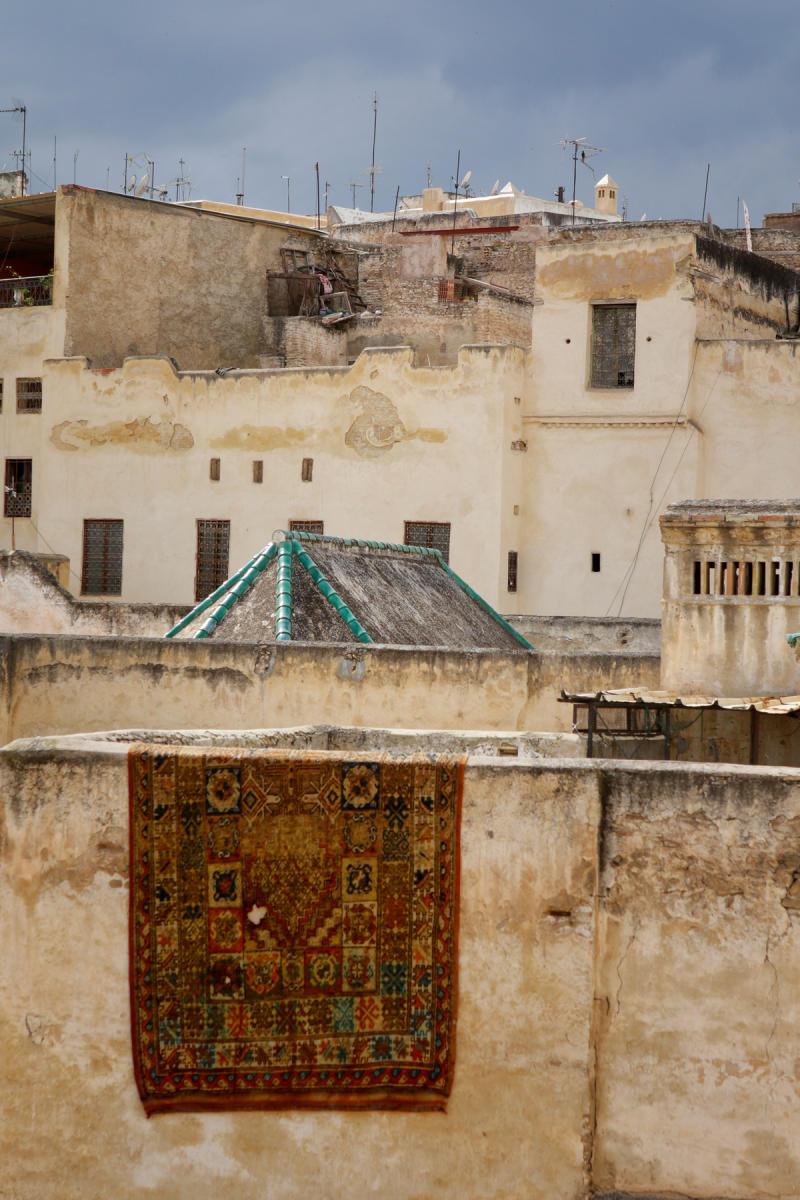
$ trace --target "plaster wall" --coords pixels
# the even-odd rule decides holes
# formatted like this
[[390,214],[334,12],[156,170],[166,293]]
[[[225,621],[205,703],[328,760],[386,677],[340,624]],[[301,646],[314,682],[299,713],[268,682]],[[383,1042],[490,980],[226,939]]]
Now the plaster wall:
[[[60,586],[47,570],[21,553],[11,554],[0,551],[0,632],[8,634],[29,633],[49,634],[76,633],[84,636],[101,635],[152,637],[163,636],[186,612],[186,608],[142,604],[132,605],[77,601],[65,586]],[[64,583],[80,587],[80,578],[70,571],[68,562],[58,564],[65,576]]]
[[75,187],[62,187],[58,193],[56,238],[66,235],[69,278],[69,297],[63,354],[87,356],[96,368],[117,367],[128,355],[171,355],[185,368],[255,367],[262,352],[262,318],[266,301],[266,269],[282,270],[280,248],[289,244],[314,245],[316,235],[251,219]]
[[[201,1200],[231,1189],[244,1198],[319,1195],[334,1200],[361,1193],[417,1200],[433,1195],[500,1200],[688,1195],[704,1200],[797,1200],[800,1169],[796,1128],[800,976],[797,877],[800,866],[800,775],[797,771],[470,758],[466,768],[463,829],[457,1066],[448,1115],[368,1112],[172,1113],[146,1121],[131,1076],[127,985],[127,744],[56,739],[16,744],[0,753],[0,791],[3,827],[0,896],[4,919],[4,952],[0,960],[0,1078],[6,1109],[0,1136],[9,1200],[99,1200],[164,1194]],[[391,748],[393,734],[372,729],[370,745]]]
[[[350,369],[239,372],[221,378],[213,372],[178,373],[167,359],[129,359],[117,370],[94,371],[81,359],[50,361],[44,367],[43,412],[26,415],[30,437],[24,448],[33,460],[34,520],[43,540],[70,559],[77,575],[82,561],[82,522],[86,517],[124,519],[122,601],[193,602],[197,519],[231,520],[230,571],[241,565],[292,519],[324,520],[325,532],[401,543],[406,520],[451,522],[451,566],[491,603],[497,604],[498,560],[505,559],[505,547],[498,544],[506,399],[518,394],[524,353],[513,348],[463,348],[456,368],[414,368],[409,349],[365,352]],[[32,523],[18,519],[18,545],[39,550]],[[306,456],[314,459],[312,482],[302,482],[300,465]],[[221,480],[210,480],[209,458],[220,458]],[[253,460],[264,462],[263,484],[253,484]],[[0,522],[0,540],[10,546],[10,520]],[[10,416],[0,414],[0,438]],[[9,438],[9,453],[23,454]]]
[[573,654],[489,651],[443,651],[435,649],[289,643],[267,645],[135,638],[18,635],[0,638],[0,745],[14,738],[109,728],[143,728],[153,722],[166,729],[214,727],[233,729],[313,723],[342,723],[363,727],[399,725],[411,729],[478,729],[570,731],[573,708],[558,701],[561,689],[580,691],[607,686],[658,685],[658,659],[656,655],[597,653]]
[[796,1198],[800,1176],[796,1120],[799,1089],[796,1052],[800,943],[795,879],[800,865],[800,775],[797,771],[643,766],[637,771],[619,764],[602,770],[607,788],[599,868],[596,1138],[594,1181],[597,1194],[749,1198]]

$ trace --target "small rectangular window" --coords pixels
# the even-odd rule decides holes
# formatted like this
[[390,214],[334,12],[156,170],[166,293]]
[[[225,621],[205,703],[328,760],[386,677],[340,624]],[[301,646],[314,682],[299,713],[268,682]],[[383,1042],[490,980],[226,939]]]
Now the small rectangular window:
[[5,459],[5,468],[4,515],[8,517],[30,517],[32,509],[32,459]]
[[591,570],[594,574],[600,572],[601,568],[601,556],[599,552],[591,552]]
[[635,329],[636,321],[636,304],[597,304],[592,306],[592,322],[590,386],[594,388],[625,388],[634,386]]
[[2,411],[3,389],[3,379],[0,378],[0,412]]
[[406,545],[426,547],[440,551],[445,563],[449,563],[449,552],[451,527],[450,523],[407,521],[403,524],[405,530],[404,539]]
[[121,595],[123,544],[123,519],[88,519],[83,521],[83,558],[81,588],[82,594],[97,595]]
[[518,552],[514,551],[508,551],[507,578],[507,588],[508,592],[517,592],[517,587],[518,557]]
[[308,482],[312,481],[313,469],[313,458],[305,458],[302,460],[301,477],[301,481]]
[[197,519],[196,573],[195,578],[195,601],[201,601],[228,579],[229,567],[230,520],[203,520]]
[[42,412],[42,380],[38,378],[18,378],[16,382],[17,396],[17,412]]
[[209,473],[210,480],[215,481],[219,481],[221,477],[221,471],[220,458],[216,457],[210,458]]
[[305,532],[320,535],[324,535],[324,523],[320,520],[289,520],[289,531]]
[[252,465],[252,478],[254,483],[263,483],[263,460],[253,460]]

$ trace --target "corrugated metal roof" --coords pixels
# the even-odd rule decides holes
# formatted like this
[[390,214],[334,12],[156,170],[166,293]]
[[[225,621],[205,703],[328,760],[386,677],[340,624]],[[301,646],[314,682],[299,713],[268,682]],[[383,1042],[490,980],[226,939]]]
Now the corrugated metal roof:
[[772,715],[784,715],[800,711],[800,696],[717,697],[701,695],[680,695],[671,691],[644,688],[606,689],[594,692],[569,693],[562,690],[560,700],[576,704],[600,703],[623,707],[632,706],[719,709],[743,711],[755,711]]

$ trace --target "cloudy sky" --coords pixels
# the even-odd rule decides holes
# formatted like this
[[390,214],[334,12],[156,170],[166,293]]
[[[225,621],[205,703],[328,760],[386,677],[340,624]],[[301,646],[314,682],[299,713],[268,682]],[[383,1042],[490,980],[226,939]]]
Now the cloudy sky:
[[[136,4],[98,6],[94,0],[40,0],[33,10],[20,3],[5,10],[0,108],[26,104],[33,192],[53,187],[53,137],[57,139],[57,181],[120,189],[126,154],[154,159],[156,184],[175,181],[183,157],[194,197],[233,201],[246,146],[246,204],[285,208],[288,174],[293,212],[315,210],[314,161],[334,203],[351,204],[354,182],[358,204],[368,208],[374,90],[378,96],[376,209],[391,209],[398,184],[403,195],[425,187],[428,162],[433,184],[448,187],[455,172],[457,151],[479,194],[508,179],[531,194],[549,198],[561,183],[571,192],[571,164],[559,140],[582,136],[605,151],[591,160],[598,177],[608,171],[618,183],[631,217],[701,217],[707,163],[712,163],[707,208],[718,225],[736,225],[738,196],[746,201],[755,225],[766,211],[784,211],[800,198],[800,133],[796,116],[800,94],[800,21],[790,0],[671,0],[667,5],[638,0],[552,0],[547,5],[519,0],[409,0],[389,6],[379,0],[275,5],[266,0],[141,0]],[[0,166],[11,168],[23,134],[19,116],[0,114]],[[579,166],[578,198],[591,202],[592,175]]]

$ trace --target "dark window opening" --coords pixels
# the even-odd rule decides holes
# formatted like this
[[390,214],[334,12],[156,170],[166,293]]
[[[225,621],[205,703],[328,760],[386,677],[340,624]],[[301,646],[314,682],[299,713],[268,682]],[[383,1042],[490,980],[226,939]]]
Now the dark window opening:
[[324,523],[320,520],[289,520],[289,531],[305,532],[321,535],[324,535]]
[[253,460],[252,465],[252,478],[254,483],[263,483],[263,460]]
[[771,564],[771,594],[774,596],[780,594],[780,562],[774,559]]
[[82,594],[99,595],[121,595],[123,544],[123,519],[88,519],[83,522],[83,559],[81,588]]
[[693,594],[697,595],[702,594],[701,577],[701,561],[695,560],[693,566]]
[[601,556],[599,552],[591,552],[591,570],[594,574],[600,572],[601,568]]
[[195,601],[201,601],[228,579],[230,520],[203,520],[197,519],[196,573],[195,578]]
[[762,561],[758,561],[758,595],[762,596],[766,595],[766,563]]
[[221,477],[221,468],[220,459],[215,457],[210,459],[209,476],[212,481],[219,481]]
[[5,468],[4,516],[9,517],[30,517],[32,508],[32,459],[6,459]]
[[404,540],[407,545],[424,547],[439,550],[445,563],[449,563],[449,552],[451,523],[433,522],[416,522],[406,521]]
[[636,304],[610,304],[592,306],[592,329],[590,386],[598,388],[622,388],[634,386],[634,369]]
[[38,378],[18,378],[16,382],[17,394],[17,412],[42,412],[42,380]]
[[308,482],[312,481],[313,469],[313,458],[305,458],[302,460],[301,475],[301,481]]
[[514,551],[508,551],[507,582],[507,590],[510,592],[517,592],[518,563],[518,552]]
[[3,389],[3,381],[4,380],[0,379],[0,412],[2,411]]

